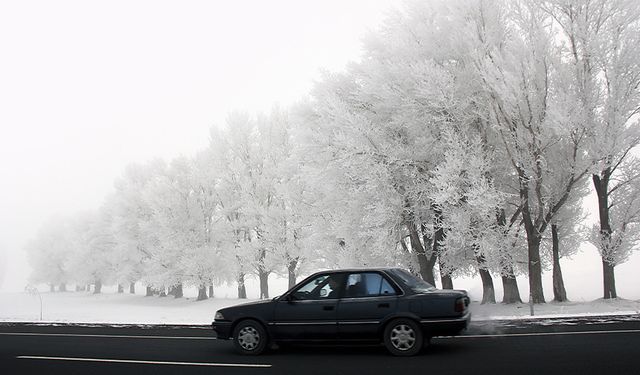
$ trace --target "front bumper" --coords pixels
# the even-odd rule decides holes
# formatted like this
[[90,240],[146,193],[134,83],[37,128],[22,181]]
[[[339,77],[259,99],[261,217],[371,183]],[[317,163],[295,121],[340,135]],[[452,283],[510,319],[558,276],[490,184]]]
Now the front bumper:
[[216,334],[217,338],[220,339],[230,339],[231,337],[231,322],[229,321],[213,321],[212,324],[212,328]]

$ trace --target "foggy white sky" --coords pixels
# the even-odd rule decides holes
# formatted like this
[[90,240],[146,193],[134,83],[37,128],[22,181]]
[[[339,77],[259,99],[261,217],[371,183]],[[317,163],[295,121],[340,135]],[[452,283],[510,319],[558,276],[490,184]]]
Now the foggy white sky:
[[208,143],[208,127],[222,124],[228,112],[235,109],[268,110],[276,103],[285,105],[302,97],[310,88],[320,69],[339,70],[360,55],[360,38],[369,28],[375,28],[394,1],[389,0],[189,1],[39,1],[0,1],[0,253],[5,250],[4,260],[0,254],[0,276],[4,264],[12,264],[0,288],[23,290],[27,272],[21,249],[43,221],[55,213],[66,214],[98,206],[126,164],[156,157],[170,158],[182,153],[191,154]]
[[[275,103],[288,104],[304,96],[321,69],[342,70],[348,61],[357,60],[360,54],[360,39],[366,31],[377,26],[389,7],[399,5],[397,0],[315,0],[151,1],[17,0],[0,3],[0,290],[23,290],[29,271],[21,248],[47,217],[98,207],[127,163],[156,157],[171,158],[182,153],[191,154],[208,143],[208,127],[222,124],[228,112],[236,109],[268,111]],[[599,275],[601,265],[592,250],[565,271],[569,289],[575,281],[577,288],[597,287],[593,298],[599,297],[601,279],[586,281],[584,275]],[[626,270],[618,271],[620,295],[625,295]],[[627,268],[631,271],[640,261],[637,255]]]

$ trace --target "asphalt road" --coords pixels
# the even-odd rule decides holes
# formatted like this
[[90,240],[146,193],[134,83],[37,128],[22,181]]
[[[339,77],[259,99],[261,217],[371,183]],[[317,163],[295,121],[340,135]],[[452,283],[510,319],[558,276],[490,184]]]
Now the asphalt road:
[[618,317],[600,317],[573,319],[553,319],[530,321],[475,322],[465,336],[433,339],[432,345],[419,356],[408,358],[400,358],[389,356],[383,347],[311,346],[281,348],[258,357],[237,356],[230,341],[217,340],[209,327],[131,326],[110,327],[65,325],[54,326],[27,324],[0,324],[0,374],[137,374],[250,374],[254,375],[281,374],[347,374],[351,375],[402,374],[546,374],[640,374],[640,315]]

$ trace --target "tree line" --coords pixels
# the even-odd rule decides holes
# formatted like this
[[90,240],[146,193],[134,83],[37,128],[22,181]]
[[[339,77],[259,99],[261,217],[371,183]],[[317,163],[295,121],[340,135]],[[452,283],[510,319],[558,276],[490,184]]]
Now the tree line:
[[[401,266],[444,288],[452,288],[455,277],[479,275],[483,286],[483,303],[495,303],[494,277],[502,282],[505,304],[522,301],[515,276],[527,276],[533,302],[543,304],[542,270],[552,270],[554,301],[568,300],[559,259],[576,253],[583,242],[591,242],[602,256],[603,298],[617,298],[614,267],[625,261],[640,242],[640,165],[633,151],[640,141],[638,118],[640,107],[640,4],[632,0],[410,1],[364,39],[364,56],[341,73],[326,73],[306,98],[288,108],[277,108],[268,114],[230,113],[224,129],[212,128],[209,146],[190,157],[129,165],[100,209],[47,222],[28,246],[34,281],[53,285],[92,284],[98,293],[103,283],[132,286],[143,281],[149,294],[158,289],[181,297],[183,285],[198,287],[200,300],[212,295],[214,285],[237,283],[239,298],[246,298],[245,279],[253,274],[260,280],[260,298],[269,298],[269,275],[286,275],[293,286],[298,276],[315,269],[354,266]],[[598,199],[598,224],[587,228],[582,200],[590,193]]]

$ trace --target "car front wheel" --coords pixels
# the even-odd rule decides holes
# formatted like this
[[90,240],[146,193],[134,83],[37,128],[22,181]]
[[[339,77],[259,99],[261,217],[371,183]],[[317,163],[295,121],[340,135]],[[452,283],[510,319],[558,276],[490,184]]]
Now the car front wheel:
[[384,343],[388,351],[392,354],[398,356],[411,356],[417,354],[421,350],[424,341],[422,332],[418,324],[414,321],[410,319],[397,319],[390,322],[386,327],[384,333]]
[[266,331],[262,325],[262,324],[254,320],[246,320],[239,323],[235,328],[233,332],[233,339],[235,348],[242,354],[247,355],[258,355],[262,353],[267,346],[268,339]]

